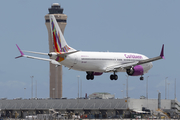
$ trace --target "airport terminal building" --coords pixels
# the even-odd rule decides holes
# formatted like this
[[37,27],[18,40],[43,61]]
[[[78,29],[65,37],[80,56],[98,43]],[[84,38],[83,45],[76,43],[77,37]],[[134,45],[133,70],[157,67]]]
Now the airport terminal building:
[[[156,113],[158,109],[158,105],[159,105],[158,99],[133,99],[130,98],[126,99],[30,99],[22,100],[24,99],[5,100],[1,99],[0,102],[1,116],[4,117],[14,117],[25,118],[25,116],[41,114],[50,114],[50,109],[52,109],[58,113],[59,114],[66,114],[69,119],[71,114],[75,114],[81,116],[81,118],[85,117],[86,118],[97,118],[95,119],[102,118],[121,118],[119,117],[127,118],[131,118],[133,113],[147,113],[149,114]],[[166,114],[169,116],[174,117],[179,115],[180,105],[180,103],[176,100],[160,100],[160,104],[161,108],[160,112],[162,112],[162,114]]]

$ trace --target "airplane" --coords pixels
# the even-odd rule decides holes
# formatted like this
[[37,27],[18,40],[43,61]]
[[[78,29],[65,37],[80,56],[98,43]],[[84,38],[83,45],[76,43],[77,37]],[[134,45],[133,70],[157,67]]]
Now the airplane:
[[[16,45],[21,55],[15,58],[17,58],[24,57],[41,60],[48,61],[56,65],[56,67],[62,65],[69,68],[70,69],[72,69],[80,71],[84,71],[87,73],[86,78],[88,80],[93,80],[94,76],[98,76],[103,74],[104,73],[110,73],[108,72],[114,73],[110,75],[110,80],[116,80],[118,79],[117,72],[125,72],[130,76],[141,76],[140,81],[144,79],[143,75],[149,71],[153,66],[152,62],[157,60],[164,59],[164,45],[163,43],[162,48],[159,56],[153,58],[149,58],[144,55],[135,53],[113,52],[96,52],[80,51],[73,48],[68,45],[62,33],[54,16],[55,15],[50,15],[50,25],[53,44],[54,52],[46,53],[30,51],[22,51],[16,43]],[[23,52],[27,52],[36,54],[45,55],[49,56],[50,58],[49,59],[25,55]]]

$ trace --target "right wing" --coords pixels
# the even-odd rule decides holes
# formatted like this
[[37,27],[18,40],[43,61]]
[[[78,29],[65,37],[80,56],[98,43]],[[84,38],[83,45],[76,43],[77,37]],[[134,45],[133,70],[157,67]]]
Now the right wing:
[[144,60],[142,60],[134,62],[122,64],[114,66],[107,67],[105,72],[107,72],[116,71],[116,70],[121,68],[122,69],[128,69],[132,67],[133,66],[139,65],[151,62],[161,59],[165,59],[164,56],[164,44],[163,44],[160,55],[156,57]]
[[[52,62],[50,63],[57,65],[55,66],[60,66],[61,64],[55,60],[54,59],[50,59],[37,57],[25,55],[21,50],[17,44],[16,45],[21,54],[20,56],[14,58],[16,58],[16,59],[21,57],[25,57],[35,59],[47,61]],[[48,53],[32,52],[31,53],[41,54],[44,55],[48,55]],[[27,51],[26,50],[26,52],[27,52]]]

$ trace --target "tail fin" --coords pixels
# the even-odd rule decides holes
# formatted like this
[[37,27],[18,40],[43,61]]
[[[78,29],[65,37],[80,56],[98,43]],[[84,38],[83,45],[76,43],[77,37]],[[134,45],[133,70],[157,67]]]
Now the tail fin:
[[50,19],[50,21],[51,31],[53,44],[54,52],[66,52],[64,53],[75,51],[75,49],[74,49],[69,46],[68,45],[66,42],[64,37],[55,18],[54,15],[49,15]]

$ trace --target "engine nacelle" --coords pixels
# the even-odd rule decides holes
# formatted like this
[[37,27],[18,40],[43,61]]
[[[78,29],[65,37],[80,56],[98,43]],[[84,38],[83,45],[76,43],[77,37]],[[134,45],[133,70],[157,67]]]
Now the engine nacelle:
[[47,54],[49,55],[49,57],[53,58],[51,59],[56,59],[57,57],[57,53],[55,52],[51,52]]
[[136,76],[143,75],[144,71],[143,67],[140,65],[136,65],[138,66],[132,67],[131,68],[126,70],[127,74],[130,76]]

